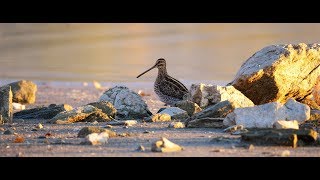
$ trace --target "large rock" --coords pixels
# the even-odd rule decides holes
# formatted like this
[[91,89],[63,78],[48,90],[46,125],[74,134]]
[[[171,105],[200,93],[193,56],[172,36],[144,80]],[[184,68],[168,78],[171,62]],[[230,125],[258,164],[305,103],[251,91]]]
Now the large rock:
[[247,97],[252,100],[254,104],[258,105],[275,101],[285,103],[289,98],[293,98],[299,101],[311,93],[313,88],[316,83],[317,78],[320,74],[320,44],[307,44],[302,43],[295,45],[272,45],[264,48],[256,53],[242,64],[234,79],[230,84],[243,93]]
[[188,95],[188,99],[193,102],[199,104],[201,108],[204,108],[211,105],[227,100],[235,103],[242,107],[250,107],[254,106],[254,103],[240,92],[232,86],[222,86],[206,84],[201,83],[199,84],[192,84]]
[[198,106],[199,105],[191,101],[185,100],[183,101],[177,101],[179,102],[175,103],[175,106],[181,109],[186,111],[190,117],[191,115],[192,117],[192,115],[201,111],[203,110]]
[[114,118],[117,112],[116,108],[112,105],[112,103],[105,101],[101,101],[97,102],[90,103],[87,105],[91,105],[102,110],[102,112]]
[[0,88],[0,113],[1,117],[0,121],[1,125],[3,123],[12,123],[13,115],[12,97],[13,95],[11,89],[12,88],[8,85],[7,85]]
[[96,121],[100,122],[111,121],[111,118],[106,114],[102,112],[102,110],[90,105],[85,105],[87,106],[82,106],[74,109],[70,111],[65,111],[58,114],[47,122],[51,123],[62,124],[69,124],[75,122],[92,122]]
[[21,119],[50,119],[52,118],[61,112],[65,111],[69,111],[73,109],[72,106],[71,106],[67,104],[62,104],[58,105],[54,104],[51,104],[47,107],[40,107],[24,110],[17,112],[13,114],[14,118]]
[[252,107],[240,108],[235,109],[233,112],[227,115],[223,122],[225,126],[242,125],[248,128],[272,128],[274,123],[279,120],[296,120],[299,122],[304,122],[310,118],[310,110],[309,106],[303,104],[298,102],[293,99],[289,99],[284,105],[278,102],[269,103]]
[[228,101],[224,101],[208,107],[200,112],[195,114],[191,117],[186,120],[186,123],[188,127],[188,122],[194,120],[194,119],[213,118],[223,118],[227,116],[230,113],[234,111],[234,109],[239,108],[238,104]]
[[104,92],[104,94],[100,97],[99,101],[106,101],[111,102],[116,109],[117,109],[117,113],[116,118],[119,119],[143,119],[144,117],[148,117],[152,115],[152,114],[148,108],[147,105],[142,99],[140,95],[124,86],[116,86]]
[[188,118],[189,118],[189,117],[188,113],[184,110],[181,109],[177,107],[171,107],[167,108],[158,113],[159,114],[166,114],[170,115],[172,120],[179,120],[183,121]]
[[32,104],[34,103],[36,99],[37,85],[31,81],[26,80],[22,80],[20,81],[14,82],[9,84],[11,87],[13,95],[13,102],[24,104]]

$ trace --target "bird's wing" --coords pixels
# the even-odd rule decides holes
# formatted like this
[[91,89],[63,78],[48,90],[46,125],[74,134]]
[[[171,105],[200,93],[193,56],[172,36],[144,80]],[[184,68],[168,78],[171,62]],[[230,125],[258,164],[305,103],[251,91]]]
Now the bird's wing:
[[160,83],[160,84],[159,88],[162,93],[168,96],[170,96],[179,99],[183,99],[184,94],[188,93],[188,90],[182,83],[175,79],[171,77],[167,77],[165,78]]

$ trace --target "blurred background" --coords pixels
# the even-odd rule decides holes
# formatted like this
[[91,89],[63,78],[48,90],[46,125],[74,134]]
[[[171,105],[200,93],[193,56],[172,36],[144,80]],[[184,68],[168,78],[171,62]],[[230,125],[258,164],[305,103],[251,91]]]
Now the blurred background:
[[154,81],[158,70],[151,71],[137,80],[136,76],[153,65],[158,58],[166,58],[168,73],[172,76],[183,81],[204,81],[208,80],[225,81],[231,81],[243,62],[263,47],[276,44],[284,44],[305,42],[306,43],[319,43],[320,33],[320,24],[269,23],[265,24],[255,23],[214,23],[210,24],[194,23],[170,23],[166,24],[142,23],[131,23],[81,24],[57,23],[20,24],[11,23],[7,24],[0,24],[0,79],[22,79],[52,81],[64,81],[71,82],[84,81],[117,82],[145,82]]

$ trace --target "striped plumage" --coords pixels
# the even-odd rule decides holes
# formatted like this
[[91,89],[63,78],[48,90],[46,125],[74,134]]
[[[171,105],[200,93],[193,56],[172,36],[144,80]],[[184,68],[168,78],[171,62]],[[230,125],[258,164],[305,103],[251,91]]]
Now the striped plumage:
[[161,101],[167,104],[172,106],[173,105],[178,101],[183,100],[184,94],[188,93],[188,89],[180,82],[176,79],[168,75],[166,68],[166,63],[165,59],[161,58],[159,59],[158,59],[155,65],[138,76],[136,77],[138,78],[147,72],[154,68],[158,68],[158,75],[154,84],[154,90],[155,92],[158,96]]

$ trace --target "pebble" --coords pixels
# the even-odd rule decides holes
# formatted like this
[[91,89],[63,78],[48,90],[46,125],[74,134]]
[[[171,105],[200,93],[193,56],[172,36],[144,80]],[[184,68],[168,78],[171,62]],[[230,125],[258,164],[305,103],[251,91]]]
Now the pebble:
[[250,144],[248,147],[249,152],[250,151],[254,150],[254,145]]
[[138,146],[137,151],[145,152],[143,151],[145,151],[145,147],[141,145],[139,145],[139,148]]
[[281,153],[281,157],[286,157],[290,156],[290,151],[289,150],[285,150]]
[[5,135],[9,135],[13,134],[13,131],[12,131],[8,129],[9,130],[4,131],[3,135],[4,134]]
[[215,149],[210,152],[225,152],[225,150],[223,149]]

